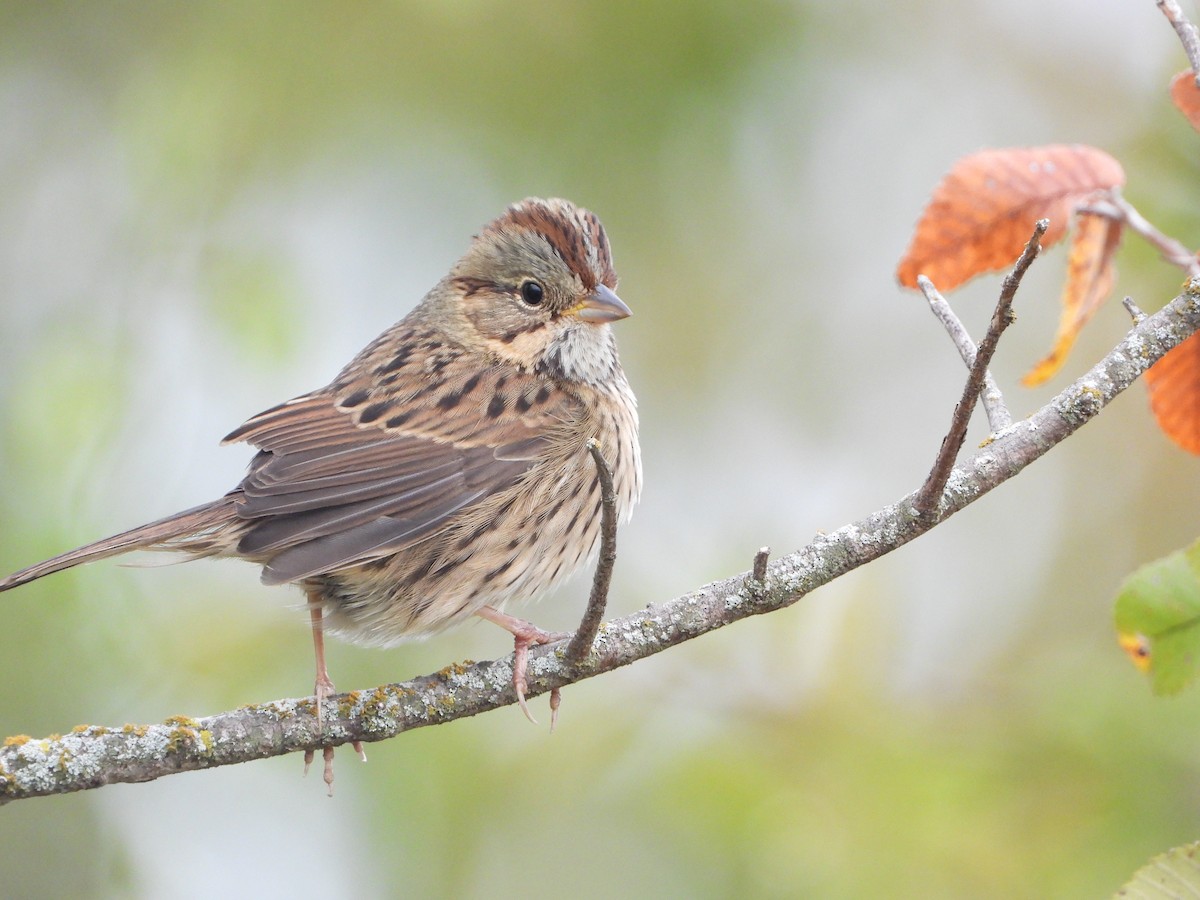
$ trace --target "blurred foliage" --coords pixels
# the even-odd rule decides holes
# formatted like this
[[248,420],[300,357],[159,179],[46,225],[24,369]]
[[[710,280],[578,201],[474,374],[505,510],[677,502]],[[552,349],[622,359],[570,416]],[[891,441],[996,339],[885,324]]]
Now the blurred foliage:
[[1135,897],[1147,900],[1166,900],[1200,893],[1200,864],[1197,859],[1200,849],[1200,842],[1178,847],[1157,856],[1136,872],[1130,882],[1113,896],[1120,897]]
[[1121,643],[1138,667],[1149,673],[1155,694],[1176,694],[1195,680],[1200,662],[1200,541],[1190,547],[1140,567],[1123,584],[1115,605],[1115,623]]
[[262,358],[265,364],[278,363],[295,343],[296,324],[290,313],[294,299],[303,292],[300,287],[282,278],[283,267],[258,258],[239,258],[234,250],[216,257],[206,275],[211,279],[208,289],[213,317],[224,326],[226,339],[248,357]]
[[[894,290],[891,272],[928,193],[952,160],[979,147],[1085,141],[1122,159],[1132,200],[1164,230],[1197,244],[1195,137],[1166,101],[1165,82],[1181,54],[1152,3],[1037,4],[1037,25],[997,4],[765,2],[396,2],[384,3],[0,3],[0,568],[7,569],[209,498],[233,484],[247,456],[214,444],[249,414],[316,385],[415,302],[502,204],[529,194],[564,194],[604,218],[634,317],[618,333],[642,409],[648,492],[622,539],[612,611],[621,614],[747,567],[759,545],[785,552],[914,488],[925,474],[962,383],[961,363],[916,299]],[[925,538],[781,614],[733,628],[567,691],[559,731],[551,738],[510,710],[372,746],[367,767],[340,753],[335,800],[293,758],[10,806],[0,816],[0,871],[11,896],[578,896],[1092,896],[1109,894],[1150,856],[1200,835],[1199,697],[1153,702],[1112,641],[1106,602],[1125,573],[1194,536],[1193,461],[1166,444],[1135,391],[1046,459]],[[0,694],[0,733],[47,734],[87,722],[158,721],[306,691],[312,680],[306,626],[294,591],[262,589],[252,568],[232,562],[145,569],[99,564],[0,597],[8,690]],[[1118,339],[1128,320],[1103,309],[1055,386],[1020,394],[1015,381],[1052,335],[1062,259],[1032,271],[994,368],[1015,411],[1036,407]],[[504,637],[481,625],[391,652],[331,646],[331,669],[341,688],[361,687],[508,651]],[[1149,308],[1182,277],[1130,242],[1116,287]],[[545,628],[572,627],[585,593],[580,583],[526,612]],[[987,319],[997,285],[979,280],[956,305],[970,326]]]
[[[748,64],[796,35],[800,7],[760,0],[750,7],[712,0],[690,4],[617,2],[461,3],[330,4],[270,1],[251,4],[50,4],[33,7],[12,3],[0,47],[12,59],[52,57],[59,72],[89,85],[99,78],[132,152],[140,185],[159,201],[174,198],[190,206],[212,203],[214,190],[235,191],[262,168],[301,163],[317,142],[339,142],[352,130],[355,140],[420,141],[425,130],[453,132],[455,142],[484,151],[488,165],[511,179],[544,178],[548,156],[564,178],[594,179],[611,188],[605,173],[615,168],[635,177],[615,199],[630,201],[655,191],[654,167],[643,164],[689,99],[713,105],[738,86]],[[715,115],[696,141],[707,144],[723,128]]]

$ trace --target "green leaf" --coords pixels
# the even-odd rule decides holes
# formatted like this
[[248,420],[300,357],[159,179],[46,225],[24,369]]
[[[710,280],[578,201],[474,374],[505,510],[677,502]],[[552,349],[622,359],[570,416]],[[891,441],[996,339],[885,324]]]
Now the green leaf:
[[1171,849],[1165,853],[1155,857],[1135,873],[1132,879],[1113,896],[1119,898],[1143,898],[1147,900],[1172,900],[1176,898],[1194,898],[1200,894],[1200,841]]
[[1126,580],[1118,596],[1115,607],[1115,623],[1122,646],[1129,652],[1138,666],[1150,674],[1153,693],[1161,695],[1177,693],[1192,682],[1200,671],[1200,540],[1191,546],[1141,567]]

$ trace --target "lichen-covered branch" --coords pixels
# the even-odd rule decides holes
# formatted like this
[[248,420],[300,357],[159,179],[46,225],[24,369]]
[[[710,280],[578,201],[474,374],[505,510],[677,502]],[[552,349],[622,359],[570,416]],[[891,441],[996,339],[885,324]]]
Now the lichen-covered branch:
[[[198,719],[174,718],[160,725],[112,727],[81,726],[68,734],[41,739],[9,738],[0,750],[0,802],[87,789],[109,783],[149,781],[172,773],[232,764],[320,747],[327,743],[382,740],[419,727],[440,724],[514,703],[510,658],[457,665],[408,682],[334,696],[336,718],[326,719],[324,735],[318,730],[312,698],[272,702]],[[627,665],[744,618],[783,609],[826,583],[905,544],[934,527],[934,520],[917,516],[911,495],[860,520],[818,537],[803,548],[773,560],[759,573],[742,573],[603,625],[589,653],[577,665],[566,660],[566,641],[532,649],[528,666],[529,694],[535,695]],[[987,445],[954,467],[943,494],[937,524],[1013,476],[1093,418],[1163,354],[1200,329],[1200,279],[1192,279],[1185,293],[1140,323],[1099,363],[1033,415],[994,435]]]

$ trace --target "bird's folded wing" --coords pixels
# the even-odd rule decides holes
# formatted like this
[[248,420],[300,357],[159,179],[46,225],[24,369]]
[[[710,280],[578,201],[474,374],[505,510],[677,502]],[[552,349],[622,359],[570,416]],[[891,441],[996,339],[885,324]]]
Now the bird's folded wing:
[[393,553],[435,533],[451,516],[513,485],[561,436],[563,427],[578,415],[577,400],[534,375],[494,369],[459,380],[448,379],[417,386],[394,385],[373,395],[358,391],[328,389],[290,401],[256,416],[227,437],[225,441],[247,441],[261,450],[238,489],[237,514],[251,522],[238,546],[239,553],[266,559],[265,582],[281,583],[330,572]]

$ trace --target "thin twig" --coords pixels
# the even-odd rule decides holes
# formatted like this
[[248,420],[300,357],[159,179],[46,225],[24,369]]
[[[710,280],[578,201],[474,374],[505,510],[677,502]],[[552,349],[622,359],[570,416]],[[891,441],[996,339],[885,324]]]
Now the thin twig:
[[1190,277],[1200,276],[1200,261],[1194,253],[1180,242],[1161,232],[1147,220],[1118,191],[1113,190],[1103,199],[1094,200],[1078,208],[1077,212],[1099,215],[1121,222],[1157,249],[1163,260],[1182,269]]
[[[917,278],[920,288],[930,305],[931,310],[943,325],[954,343],[968,369],[974,364],[977,349],[969,334],[949,304],[930,279],[922,275]],[[990,432],[996,433],[1012,425],[1012,419],[999,388],[989,369],[985,370],[983,388],[980,396],[989,422]]]
[[590,651],[604,615],[616,554],[617,519],[616,512],[616,498],[612,471],[603,455],[598,442],[594,439],[588,439],[587,448],[593,459],[601,487],[602,516],[601,521],[601,548],[592,588],[582,621],[567,649],[567,659],[575,664],[582,661]]
[[754,558],[752,569],[752,578],[761,585],[765,584],[770,551],[769,547],[764,546],[757,551]]
[[754,597],[761,598],[767,590],[767,577],[770,548],[765,546],[757,551],[754,557],[750,574],[747,581],[746,588]]
[[1140,309],[1140,308],[1130,296],[1126,296],[1122,301],[1122,304],[1131,317],[1135,325],[1139,325],[1146,317],[1146,313]]
[[950,429],[943,441],[931,472],[914,499],[913,510],[922,518],[933,517],[966,434],[967,426],[983,383],[983,376],[996,350],[1000,336],[1013,319],[1012,304],[1023,276],[1040,251],[1040,240],[1049,225],[1048,219],[1040,219],[1036,223],[1031,237],[1017,261],[1012,272],[1004,279],[999,299],[987,332],[980,344],[960,400],[955,409]]
[[1176,31],[1190,63],[1192,69],[1196,76],[1198,86],[1200,86],[1200,33],[1194,25],[1188,20],[1175,0],[1156,0],[1158,6]]

